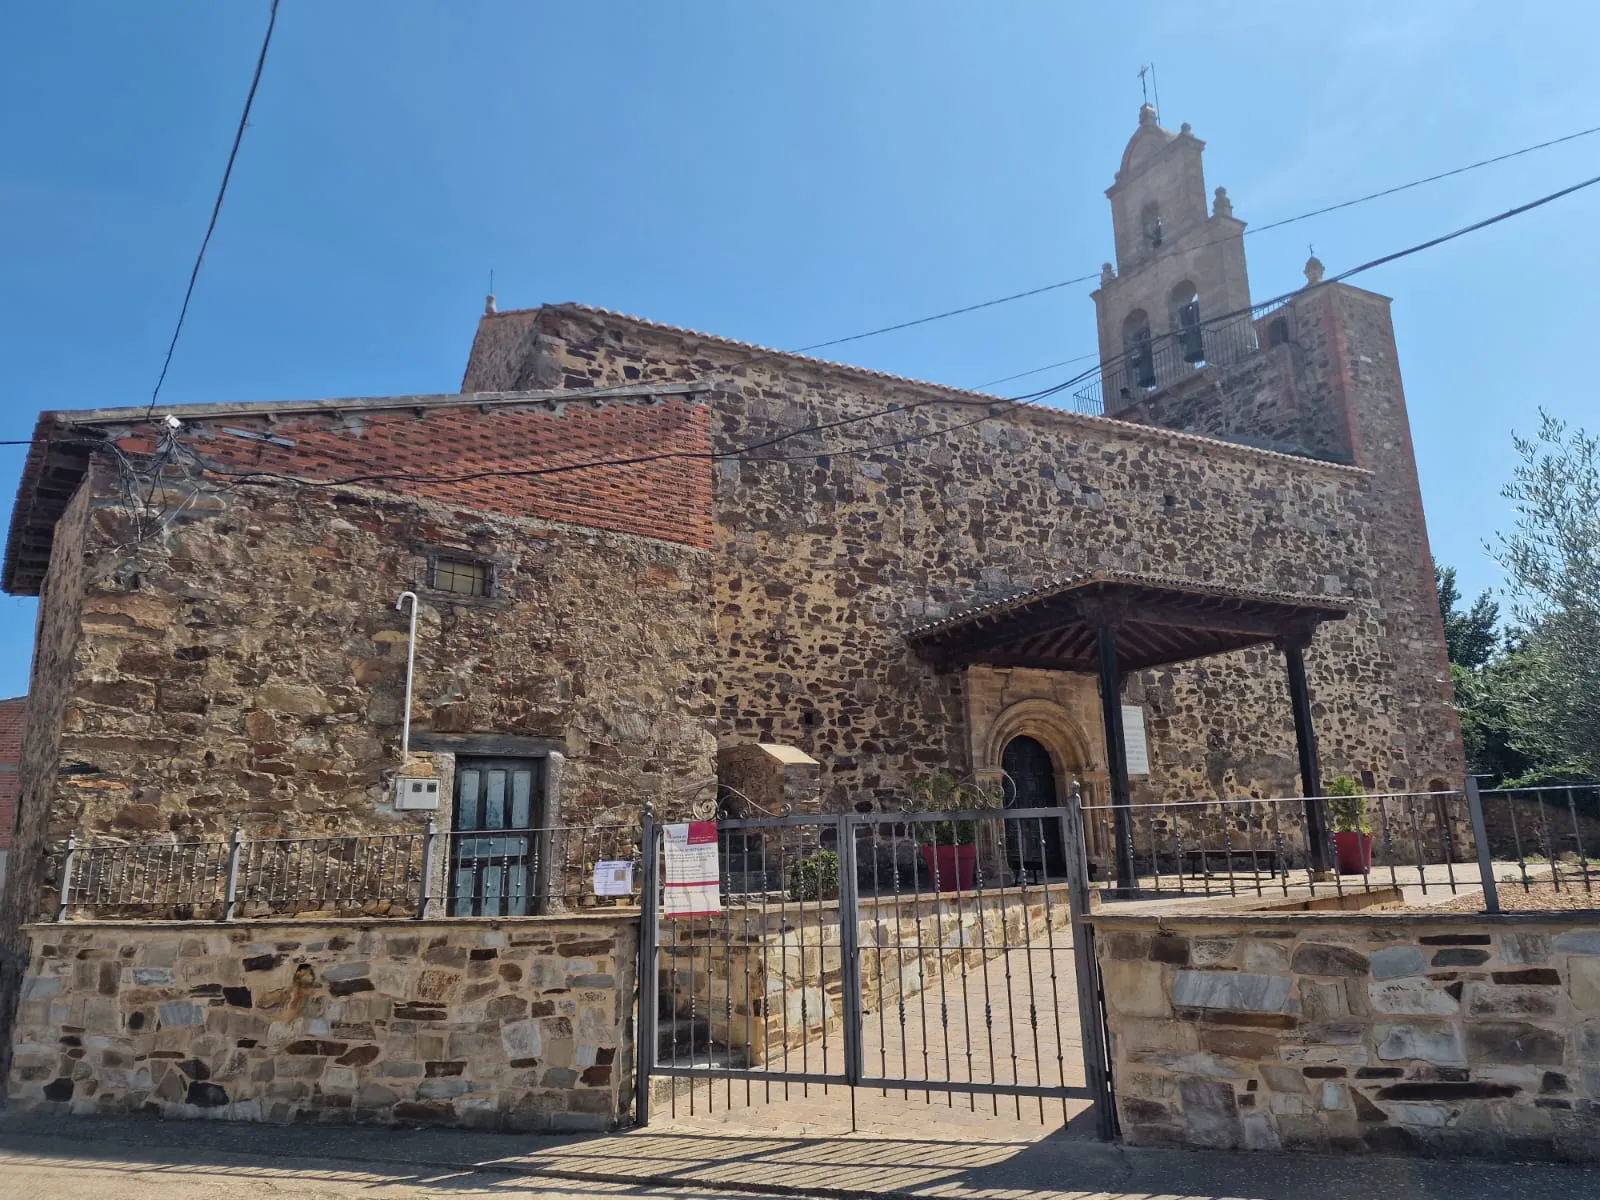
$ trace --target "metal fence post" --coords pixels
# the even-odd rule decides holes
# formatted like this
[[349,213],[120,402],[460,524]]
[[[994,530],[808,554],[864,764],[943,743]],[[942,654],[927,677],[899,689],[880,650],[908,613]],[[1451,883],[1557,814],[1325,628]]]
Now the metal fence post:
[[840,813],[837,823],[838,898],[840,930],[842,1013],[844,1028],[845,1075],[850,1087],[859,1084],[863,1074],[863,1008],[859,937],[859,885],[855,839],[856,828],[847,813]]
[[1102,1140],[1111,1141],[1117,1133],[1107,1049],[1108,1041],[1102,1011],[1103,1001],[1094,946],[1094,933],[1090,918],[1090,897],[1088,867],[1079,782],[1073,781],[1061,820],[1068,878],[1068,894],[1080,1023],[1086,1081],[1094,1099],[1097,1136]]
[[242,828],[236,824],[233,828],[230,842],[226,883],[225,902],[222,920],[233,921],[236,912],[237,890],[242,844]]
[[56,921],[60,923],[66,920],[77,848],[77,841],[75,835],[69,835],[65,847],[56,916]]
[[1492,858],[1488,841],[1480,791],[1475,776],[1469,773],[1465,777],[1465,790],[1476,849],[1486,911],[1490,913],[1500,913],[1500,908],[1496,881],[1493,874]]
[[435,818],[429,817],[426,823],[423,838],[422,875],[416,917],[417,921],[427,918],[432,892],[432,878],[434,870],[437,823]]
[[635,1124],[642,1127],[649,1123],[650,1076],[657,1050],[657,1024],[660,986],[658,936],[659,902],[657,830],[650,801],[645,802],[641,822],[641,885],[637,975],[637,1018],[635,1022]]

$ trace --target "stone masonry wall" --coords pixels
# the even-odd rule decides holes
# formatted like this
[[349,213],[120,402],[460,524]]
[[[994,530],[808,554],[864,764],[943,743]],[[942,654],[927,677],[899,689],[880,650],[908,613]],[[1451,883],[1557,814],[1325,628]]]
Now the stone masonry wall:
[[1242,914],[1195,917],[1095,916],[1096,942],[1107,1008],[1118,1110],[1125,1138],[1132,1144],[1331,1151],[1439,1152],[1513,1158],[1600,1159],[1600,933],[1590,912],[1492,917],[1468,914]]
[[[901,633],[919,623],[1064,576],[1099,568],[1176,575],[1248,588],[1331,594],[1351,601],[1351,618],[1323,628],[1308,657],[1325,772],[1403,779],[1416,786],[1460,775],[1459,755],[1436,707],[1418,704],[1391,651],[1381,589],[1380,515],[1370,473],[1033,405],[995,407],[992,399],[820,363],[573,306],[486,317],[466,376],[468,388],[720,379],[725,389],[714,396],[714,446],[725,453],[820,423],[847,422],[719,463],[715,482],[719,737],[793,743],[822,761],[827,799],[835,807],[870,798],[894,806],[909,776],[970,768],[961,675],[938,675],[908,653]],[[1129,698],[1147,703],[1153,763],[1142,798],[1291,793],[1297,789],[1293,732],[1281,657],[1266,648],[1151,673],[1128,687]]]
[[29,699],[29,718],[24,728],[18,772],[18,812],[5,880],[0,890],[0,1079],[8,1071],[11,1025],[29,949],[21,925],[31,917],[42,872],[46,835],[57,778],[62,721],[76,673],[80,643],[80,607],[86,573],[85,552],[91,483],[79,491],[58,523],[38,612]]
[[[136,840],[223,834],[237,821],[253,836],[380,832],[419,825],[429,814],[394,812],[390,778],[398,765],[409,615],[394,606],[402,589],[419,594],[412,732],[537,738],[564,754],[562,823],[636,822],[643,798],[714,776],[708,552],[691,546],[363,491],[274,485],[201,490],[163,538],[124,552],[128,513],[113,488],[85,486],[84,504],[92,503],[88,577],[78,592],[47,595],[42,612],[78,642],[75,661],[56,663],[50,677],[63,687],[60,745],[35,788],[54,835]],[[491,564],[492,595],[461,597],[429,588],[428,559],[436,552]],[[437,816],[448,827],[449,796]]]
[[623,1122],[632,1096],[632,1027],[637,913],[631,918],[535,918],[502,922],[276,923],[208,925],[145,923],[30,926],[31,960],[15,1035],[10,1101],[19,1107],[77,1113],[150,1113],[170,1118],[435,1124],[510,1130],[595,1130]]

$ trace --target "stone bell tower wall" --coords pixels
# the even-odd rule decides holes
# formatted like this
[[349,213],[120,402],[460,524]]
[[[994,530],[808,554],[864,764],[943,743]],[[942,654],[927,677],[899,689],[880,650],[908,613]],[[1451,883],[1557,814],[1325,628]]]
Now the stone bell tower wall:
[[1263,350],[1232,366],[1207,368],[1116,413],[1119,418],[1359,466],[1372,472],[1374,505],[1368,520],[1377,567],[1373,600],[1385,628],[1380,649],[1396,682],[1394,718],[1406,731],[1384,756],[1358,766],[1369,786],[1395,787],[1418,776],[1415,765],[1434,761],[1439,768],[1424,781],[1459,786],[1463,768],[1457,715],[1452,705],[1448,660],[1388,297],[1342,284],[1312,286],[1257,323]]

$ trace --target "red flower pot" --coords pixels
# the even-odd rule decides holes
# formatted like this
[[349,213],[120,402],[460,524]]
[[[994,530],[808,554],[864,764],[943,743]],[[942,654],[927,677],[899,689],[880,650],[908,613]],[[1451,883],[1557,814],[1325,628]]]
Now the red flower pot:
[[1342,875],[1367,875],[1371,869],[1373,836],[1369,834],[1350,831],[1341,831],[1334,834],[1338,873]]
[[936,846],[924,844],[920,848],[924,863],[936,891],[970,890],[973,885],[976,862],[976,846],[971,844],[947,845]]

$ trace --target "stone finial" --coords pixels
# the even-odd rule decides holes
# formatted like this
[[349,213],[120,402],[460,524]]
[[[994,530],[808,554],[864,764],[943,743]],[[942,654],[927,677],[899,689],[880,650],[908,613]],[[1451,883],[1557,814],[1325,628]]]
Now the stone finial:
[[1228,196],[1224,187],[1219,186],[1214,191],[1214,216],[1230,218],[1234,215],[1231,200]]
[[1187,122],[1183,122],[1180,126],[1180,136],[1192,136],[1192,128],[1191,124]]
[[1115,280],[1115,273],[1111,263],[1105,261],[1102,265],[1101,275],[1100,278],[1101,286],[1106,286]]
[[1308,286],[1322,283],[1325,273],[1324,264],[1313,253],[1306,262],[1304,272]]
[[486,296],[484,315],[492,315],[497,313],[497,307],[496,298],[492,293]]
[[1152,105],[1144,103],[1139,110],[1139,127],[1155,127],[1158,123],[1156,111]]

